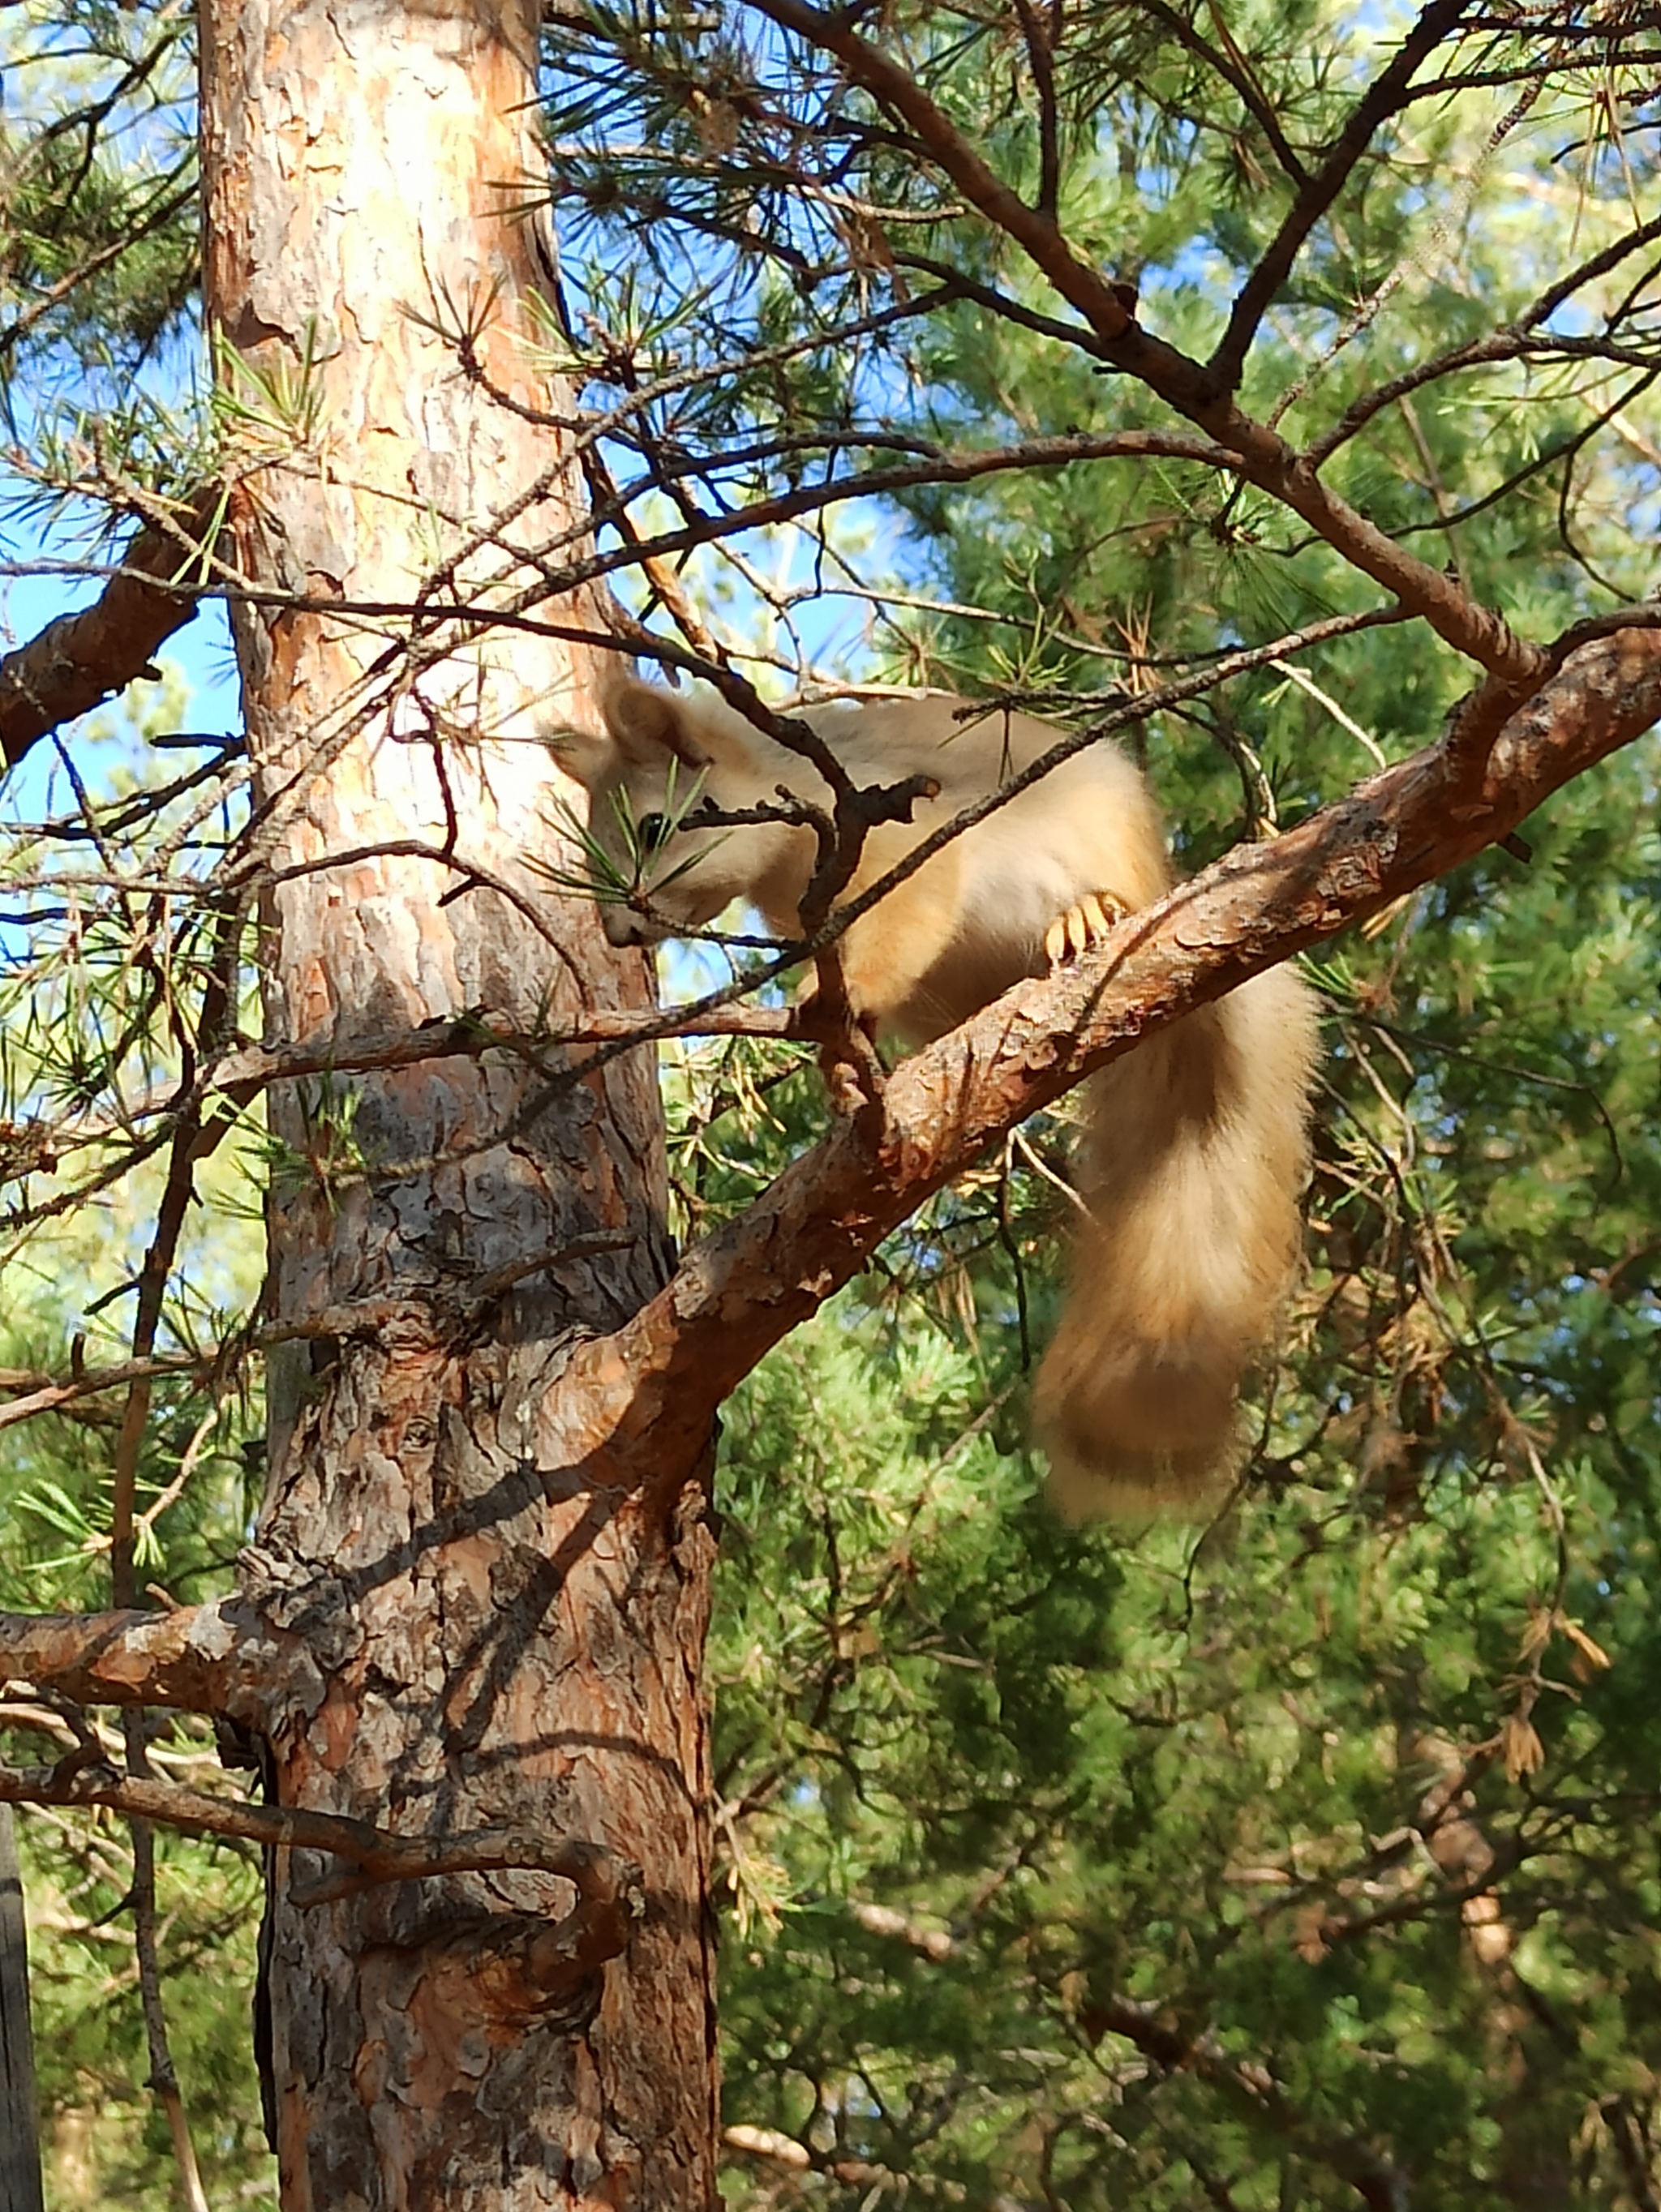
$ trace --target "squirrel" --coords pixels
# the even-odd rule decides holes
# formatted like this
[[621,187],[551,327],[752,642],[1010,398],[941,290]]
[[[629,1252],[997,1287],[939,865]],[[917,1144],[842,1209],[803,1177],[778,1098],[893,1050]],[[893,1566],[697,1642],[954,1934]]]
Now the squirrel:
[[[1050,1460],[1050,1496],[1066,1516],[1135,1519],[1203,1510],[1232,1476],[1239,1459],[1238,1392],[1244,1369],[1269,1340],[1299,1255],[1310,1087],[1317,1052],[1316,998],[1293,972],[1270,970],[1160,1030],[1086,1081],[1087,1124],[1068,1297],[1034,1384],[1034,1432]],[[1160,814],[1141,769],[1110,741],[1091,744],[948,842],[847,929],[840,942],[849,1002],[861,1020],[912,1048],[932,1042],[1022,979],[1042,975],[1174,887]],[[781,790],[827,809],[831,795],[817,769],[723,702],[630,679],[612,684],[600,702],[610,739],[561,734],[558,757],[590,797],[590,833],[636,895],[603,908],[612,944],[648,943],[709,923],[734,900],[749,903],[782,939],[795,938],[818,849],[812,829],[781,819],[699,829],[697,814],[778,807]],[[1011,781],[1059,741],[1056,729],[1032,717],[935,694],[810,709],[803,717],[859,787],[926,779],[910,820],[869,829],[843,899],[858,896],[932,832]]]

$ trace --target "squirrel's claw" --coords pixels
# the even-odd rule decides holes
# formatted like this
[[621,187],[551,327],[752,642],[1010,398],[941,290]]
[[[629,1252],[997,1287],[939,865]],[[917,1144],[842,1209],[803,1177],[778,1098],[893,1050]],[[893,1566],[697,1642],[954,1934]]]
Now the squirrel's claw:
[[1052,921],[1045,933],[1045,955],[1052,969],[1070,958],[1078,957],[1106,937],[1131,909],[1114,894],[1104,891],[1086,895]]

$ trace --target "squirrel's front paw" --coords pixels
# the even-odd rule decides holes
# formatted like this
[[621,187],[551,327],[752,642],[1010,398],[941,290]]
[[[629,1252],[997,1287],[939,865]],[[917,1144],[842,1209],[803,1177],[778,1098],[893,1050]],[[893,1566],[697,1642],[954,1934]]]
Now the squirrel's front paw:
[[1045,933],[1045,953],[1051,968],[1056,968],[1068,959],[1077,957],[1104,939],[1131,909],[1114,894],[1104,891],[1088,894],[1053,921]]

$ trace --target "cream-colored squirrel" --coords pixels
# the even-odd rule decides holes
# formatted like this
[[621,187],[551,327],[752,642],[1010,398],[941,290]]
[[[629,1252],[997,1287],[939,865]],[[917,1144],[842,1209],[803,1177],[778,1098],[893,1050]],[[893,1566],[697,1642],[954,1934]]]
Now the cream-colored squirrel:
[[[1284,968],[1262,975],[1163,1030],[1087,1082],[1089,1136],[1080,1181],[1089,1214],[1074,1232],[1070,1297],[1035,1386],[1036,1430],[1051,1460],[1053,1496],[1070,1515],[1193,1510],[1214,1496],[1237,1460],[1237,1389],[1250,1357],[1268,1342],[1298,1253],[1309,1085],[1317,1048],[1314,998]],[[840,944],[855,1012],[909,1045],[927,1043],[1172,886],[1159,816],[1141,773],[1123,751],[1103,741],[1084,750],[957,837],[849,928]],[[692,794],[722,812],[779,805],[779,787],[823,807],[830,797],[818,771],[721,702],[627,681],[603,702],[611,741],[562,738],[561,759],[591,793],[591,833],[625,868],[638,852],[651,915],[619,902],[604,909],[612,943],[646,942],[710,922],[735,899],[749,902],[782,938],[794,938],[818,850],[812,829],[781,822],[704,830],[675,828]],[[1057,742],[1058,732],[1031,717],[922,696],[855,707],[814,708],[804,716],[860,787],[926,776],[940,787],[903,822],[870,830],[844,899],[858,896],[934,830],[1018,775]]]

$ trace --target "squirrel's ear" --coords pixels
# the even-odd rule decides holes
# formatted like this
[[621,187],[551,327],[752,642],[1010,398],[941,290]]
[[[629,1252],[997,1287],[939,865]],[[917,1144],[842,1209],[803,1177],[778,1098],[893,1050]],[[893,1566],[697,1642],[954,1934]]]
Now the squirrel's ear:
[[711,753],[695,734],[692,719],[678,695],[661,686],[630,680],[610,685],[599,702],[606,726],[619,750],[631,761],[641,765],[660,764],[666,750],[695,770],[709,766]]
[[566,724],[540,732],[543,744],[569,776],[591,792],[599,785],[613,757],[613,748],[605,738]]

